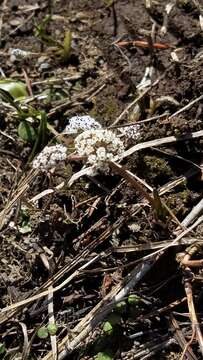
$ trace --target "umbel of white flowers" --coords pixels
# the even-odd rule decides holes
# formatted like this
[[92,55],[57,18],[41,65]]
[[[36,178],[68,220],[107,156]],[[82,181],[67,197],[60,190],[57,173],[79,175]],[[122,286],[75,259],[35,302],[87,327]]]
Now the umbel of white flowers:
[[61,162],[66,160],[67,154],[67,147],[59,144],[51,146],[46,146],[33,161],[32,166],[35,169],[41,169],[42,171],[46,171],[54,167]]
[[[95,120],[87,115],[84,116],[75,116],[70,119],[68,124],[62,134],[77,135],[74,141],[75,147],[77,154],[86,158],[86,162],[89,167],[89,175],[95,176],[99,171],[105,173],[109,173],[109,168],[108,161],[114,160],[115,156],[119,160],[119,156],[123,153],[125,144],[128,138],[137,139],[139,135],[139,125],[132,125],[118,129],[122,140],[116,133],[106,129],[106,130]],[[46,171],[54,167],[65,160],[67,156],[67,148],[62,145],[55,145],[53,146],[46,146],[38,156],[33,161],[32,167]],[[85,168],[81,171],[85,173]]]
[[139,138],[140,134],[139,130],[140,128],[141,127],[137,124],[133,125],[131,125],[124,127],[120,127],[119,130],[122,135],[127,139],[132,139],[134,140]]
[[108,161],[110,161],[122,154],[124,150],[124,145],[121,139],[118,138],[116,134],[109,130],[99,129],[101,130],[87,130],[77,136],[75,140],[75,147],[77,154],[83,156],[87,157],[87,164],[91,165],[92,169],[92,175],[94,175],[98,170],[102,172],[108,173],[109,170]]
[[16,48],[12,48],[11,50],[10,48],[10,52],[11,60],[19,60],[28,58],[30,56],[30,52],[20,49]]
[[69,135],[73,134],[77,134],[82,131],[94,129],[100,129],[103,127],[97,121],[88,115],[83,115],[85,116],[76,116],[72,117],[69,121],[69,123],[63,131],[64,134],[68,134]]

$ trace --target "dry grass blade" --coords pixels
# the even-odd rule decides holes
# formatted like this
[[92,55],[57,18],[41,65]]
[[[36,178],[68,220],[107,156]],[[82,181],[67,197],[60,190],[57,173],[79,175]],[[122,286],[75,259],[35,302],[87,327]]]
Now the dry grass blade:
[[[0,67],[2,99],[0,103],[0,238],[1,248],[0,271],[1,296],[0,317],[1,332],[0,357],[11,360],[39,359],[43,360],[88,359],[107,357],[117,360],[149,360],[153,358],[177,358],[181,360],[199,360],[203,354],[201,295],[203,260],[203,205],[201,183],[203,179],[203,163],[201,158],[203,146],[203,93],[202,89],[203,63],[203,49],[199,47],[203,22],[203,8],[200,0],[136,1],[105,0],[92,2],[87,0],[76,0],[72,2],[48,0],[29,5],[32,1],[0,0],[0,56],[2,60]],[[14,83],[25,89],[28,96],[20,97],[13,90]],[[41,149],[49,146],[46,159]],[[52,157],[50,145],[57,146]],[[41,128],[43,140],[38,142]],[[44,113],[48,123],[41,121]],[[165,41],[159,37],[167,34]],[[101,134],[106,131],[106,140]],[[36,155],[31,163],[34,150]]]
[[[120,302],[129,292],[143,277],[151,268],[157,260],[157,258],[152,261],[148,262],[144,262],[136,267],[125,281],[126,284],[122,287],[122,283],[119,284],[111,290],[111,292],[106,295],[103,300],[100,301],[82,320],[72,331],[72,335],[73,339],[71,341],[71,335],[67,335],[58,345],[59,353],[59,360],[64,360],[68,353],[73,351],[89,334],[112,310],[116,303]],[[41,360],[51,360],[51,353],[49,353]],[[67,348],[64,350],[65,346]]]
[[185,283],[185,290],[187,298],[190,317],[192,324],[192,329],[194,334],[195,334],[200,347],[200,350],[203,357],[203,338],[198,320],[196,314],[195,308],[194,306],[193,295],[192,286],[190,281],[186,280]]
[[31,170],[27,176],[22,178],[19,182],[18,187],[14,192],[11,199],[9,199],[3,210],[0,213],[0,229],[1,231],[4,225],[7,220],[7,216],[11,210],[18,200],[22,198],[22,197],[29,188],[29,187],[36,175],[37,175],[38,171],[35,171]]
[[132,102],[131,102],[117,118],[112,124],[112,126],[114,126],[123,118],[125,114],[127,114],[130,109],[136,104],[149,92],[150,88],[147,89],[143,92]]
[[[149,91],[159,83],[161,79],[165,77],[165,72],[161,77],[154,81],[155,82],[145,90],[135,99],[128,105],[116,119],[112,124],[112,126],[115,126],[127,113],[128,115],[129,110],[143,98],[144,98],[144,96],[148,94]],[[171,68],[169,67],[167,70],[168,70]]]
[[27,326],[24,323],[20,322],[19,323],[20,327],[21,326],[23,334],[24,340],[23,347],[22,356],[22,360],[26,359],[27,351],[29,347],[28,334],[27,330]]
[[1,212],[0,215],[0,230],[2,229],[4,225],[7,220],[7,216],[12,208],[15,204],[27,190],[29,186],[28,184],[27,184],[22,187],[21,188],[14,197],[5,207]]
[[[135,176],[129,170],[125,170],[124,167],[123,167],[119,165],[115,162],[111,161],[110,163],[109,161],[109,166],[117,173],[119,174],[130,183],[132,187],[136,189],[145,199],[147,199],[155,211],[156,212],[161,207],[163,207],[181,228],[184,229],[184,228],[173,213],[163,201],[159,198],[159,194],[154,190],[153,191],[154,196],[149,195],[143,186],[143,184],[146,186],[144,181],[141,182],[139,178]],[[156,204],[158,200],[158,207]],[[146,187],[149,189],[149,186]],[[155,192],[156,192],[156,196],[155,197]]]
[[120,157],[120,159],[123,159],[131,155],[137,151],[155,146],[158,146],[175,142],[198,138],[203,136],[203,130],[199,130],[201,131],[194,132],[190,134],[185,135],[181,137],[170,136],[168,137],[158,139],[145,142],[137,144],[132,147],[124,152]]
[[101,256],[99,254],[92,259],[90,260],[85,264],[83,265],[59,285],[54,288],[49,289],[42,292],[31,297],[21,301],[13,304],[2,309],[1,308],[1,313],[7,312],[17,308],[20,307],[21,307],[29,303],[39,299],[50,294],[52,294],[61,289],[76,277],[80,274],[80,272],[91,264],[95,261]]
[[176,179],[168,182],[168,183],[164,185],[159,188],[159,196],[160,196],[170,191],[177,186],[183,183],[188,179],[198,174],[199,173],[199,169],[197,168],[192,168],[194,169],[189,169],[184,175],[180,176]]
[[[186,347],[187,343],[182,331],[177,321],[173,315],[172,316],[171,314],[170,319],[171,326],[174,332],[174,337],[182,349],[184,352],[184,350]],[[189,345],[185,352],[185,355],[187,355],[188,360],[197,360],[197,358],[190,347]]]
[[169,115],[169,119],[171,119],[176,116],[185,111],[186,110],[187,110],[196,103],[202,100],[203,99],[203,95],[202,95],[197,98],[193,100],[188,104],[182,108],[180,109],[176,112],[170,116]]
[[[53,288],[51,285],[49,288],[50,292],[51,291],[48,295],[48,307],[49,323],[50,325],[55,324],[54,310],[53,301]],[[57,345],[56,335],[50,335],[52,351],[52,358],[53,360],[57,360],[58,356]]]
[[174,246],[187,245],[192,244],[198,241],[199,242],[203,241],[203,239],[199,239],[192,237],[184,237],[178,241],[178,243],[171,245],[171,240],[166,240],[158,242],[153,242],[148,244],[134,245],[125,245],[118,247],[114,247],[112,250],[112,251],[117,253],[121,253],[138,252],[143,251],[156,249],[160,249],[167,245]]
[[192,330],[192,337],[184,350],[184,354],[185,352],[190,343],[192,343],[193,339],[196,338],[199,344],[200,350],[203,357],[203,338],[199,322],[196,314],[193,296],[193,290],[192,286],[193,274],[191,270],[190,271],[190,267],[194,266],[197,267],[201,267],[203,262],[203,260],[191,260],[192,256],[201,251],[202,247],[199,243],[195,243],[197,244],[192,245],[186,249],[185,253],[180,253],[177,257],[177,261],[180,262],[182,269],[183,267],[184,281],[184,286],[187,299],[188,306],[190,319],[191,320]]
[[199,219],[188,228],[180,233],[175,239],[171,241],[171,243],[164,246],[164,243],[163,246],[160,250],[158,250],[149,255],[146,255],[144,258],[143,256],[143,260],[146,260],[152,258],[158,254],[162,254],[169,248],[174,245],[178,244],[181,239],[190,232],[203,222],[203,214]]
[[109,161],[109,165],[114,171],[115,172],[119,174],[126,180],[131,184],[131,186],[135,188],[143,197],[149,201],[149,203],[153,205],[154,200],[153,197],[149,195],[141,183],[138,182],[138,178],[134,177],[134,176],[130,171],[123,169],[125,168],[115,162],[111,161],[110,163]]
[[[112,225],[103,231],[99,238],[93,241],[88,247],[88,249],[83,250],[79,255],[74,258],[70,265],[66,265],[36,291],[35,290],[35,295],[28,299],[23,300],[21,303],[23,305],[15,304],[11,305],[9,312],[2,309],[0,315],[0,323],[2,324],[6,321],[12,317],[20,310],[21,310],[24,305],[47,295],[51,292],[43,289],[45,289],[50,287],[55,282],[59,281],[66,273],[71,271],[83,261],[89,256],[91,250],[93,250],[96,246],[100,244],[110,236],[114,230],[118,228],[123,223],[127,220],[128,216],[132,216],[136,211],[133,210],[132,214],[127,214],[126,216],[122,216]],[[77,269],[69,278],[65,280],[65,283],[70,281],[78,274]],[[58,286],[63,287],[64,282]],[[79,237],[78,241],[81,238]]]

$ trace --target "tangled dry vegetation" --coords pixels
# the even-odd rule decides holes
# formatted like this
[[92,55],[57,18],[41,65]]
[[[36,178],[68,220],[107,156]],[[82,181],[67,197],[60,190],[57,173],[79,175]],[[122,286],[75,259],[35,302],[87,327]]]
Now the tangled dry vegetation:
[[49,0],[40,2],[3,0],[0,5],[0,54],[1,60],[0,101],[0,241],[1,245],[0,270],[0,359],[56,359],[106,360],[155,359],[202,359],[203,353],[202,271],[203,261],[202,141],[203,131],[203,8],[201,0],[128,0]]

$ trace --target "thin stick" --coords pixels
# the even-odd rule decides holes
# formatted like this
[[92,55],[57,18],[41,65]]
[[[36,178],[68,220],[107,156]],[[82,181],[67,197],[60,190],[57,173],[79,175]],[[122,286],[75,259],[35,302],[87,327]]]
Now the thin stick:
[[59,290],[69,283],[71,280],[79,275],[81,271],[97,260],[101,256],[99,255],[96,256],[85,264],[83,265],[66,279],[59,285],[54,288],[46,290],[29,298],[26,299],[13,304],[2,309],[1,308],[1,313],[9,311],[15,309],[19,307],[27,304],[35,300],[37,300],[51,293],[53,293]]
[[181,141],[198,138],[203,136],[203,130],[199,130],[201,131],[194,132],[190,134],[188,134],[182,137],[178,137],[172,136],[167,137],[154,140],[152,140],[134,145],[134,146],[124,152],[119,158],[119,159],[123,159],[131,155],[135,152],[140,150],[155,146],[159,146],[165,144]]
[[153,205],[154,204],[154,200],[152,196],[148,194],[144,187],[138,181],[133,175],[130,171],[126,170],[122,166],[117,164],[116,162],[111,161],[110,160],[109,165],[115,172],[119,174],[129,182],[137,191],[149,201],[149,203]]
[[203,357],[203,339],[199,324],[196,314],[193,299],[193,295],[191,282],[188,280],[186,280],[185,283],[185,291],[187,298],[188,306],[190,317],[192,324],[192,328],[197,338],[197,340],[199,344],[202,355]]
[[[50,293],[48,295],[48,307],[49,323],[50,325],[55,324],[54,312],[53,299],[53,286],[51,286],[49,287]],[[52,351],[52,358],[53,360],[57,360],[58,356],[57,351],[57,346],[56,335],[50,335]]]
[[195,228],[203,222],[203,214],[198,220],[187,229],[181,232],[175,239],[165,246],[162,247],[162,249],[156,251],[148,255],[147,255],[142,258],[143,261],[154,257],[156,255],[162,253],[163,255],[165,251],[172,246],[173,246],[179,243],[179,241]]
[[200,96],[192,101],[188,104],[182,108],[180,109],[176,112],[170,116],[169,117],[168,119],[171,119],[176,116],[188,109],[192,106],[197,102],[199,102],[202,98],[203,100],[203,95]]
[[146,119],[134,122],[128,122],[127,124],[115,125],[111,125],[107,128],[110,129],[119,128],[123,128],[128,127],[134,125],[141,125],[139,124],[150,122],[154,120],[160,119],[160,118],[168,116],[170,114],[167,112],[164,113],[160,115],[157,115]]
[[[174,336],[174,337],[183,351],[185,351],[186,356],[187,354],[187,359],[190,360],[197,360],[197,358],[193,352],[190,346],[190,344],[187,345],[187,343],[182,331],[177,321],[174,317],[174,316],[170,314],[170,322],[173,330]],[[185,359],[184,357],[182,360]],[[187,348],[185,347],[187,346]]]
[[125,114],[127,114],[130,109],[140,100],[148,93],[151,88],[152,87],[148,88],[143,92],[128,105],[123,111],[116,119],[113,123],[112,126],[114,126],[123,118]]

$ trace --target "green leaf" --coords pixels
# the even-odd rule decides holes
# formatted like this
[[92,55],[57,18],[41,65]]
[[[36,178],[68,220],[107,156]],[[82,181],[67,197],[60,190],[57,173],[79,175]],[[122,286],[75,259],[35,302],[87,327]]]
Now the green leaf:
[[56,324],[54,322],[53,324],[49,324],[47,327],[47,329],[50,335],[56,335],[58,328]]
[[103,325],[103,331],[109,335],[113,333],[113,328],[112,324],[108,321],[106,321]]
[[45,112],[41,110],[40,114],[39,119],[40,117],[40,124],[38,128],[38,133],[31,153],[29,157],[28,163],[30,163],[33,159],[37,152],[41,150],[46,144],[47,130],[47,116]]
[[115,0],[104,0],[104,2],[107,8],[108,7],[109,7],[113,5],[114,1]]
[[46,339],[47,338],[49,334],[47,329],[44,325],[43,327],[39,328],[37,332],[37,336],[41,339]]
[[168,213],[167,209],[164,206],[157,190],[158,189],[153,189],[153,194],[154,198],[153,202],[153,206],[158,219],[164,222],[166,222],[167,217]]
[[140,297],[134,294],[132,294],[128,296],[128,303],[131,305],[137,305],[140,301]]
[[36,138],[36,133],[34,129],[30,123],[26,121],[21,121],[18,127],[18,134],[21,139],[27,142],[33,142]]
[[121,314],[125,312],[126,308],[126,302],[124,301],[122,301],[118,303],[115,305],[115,311]]
[[71,51],[72,36],[72,32],[70,30],[66,32],[65,35],[63,43],[63,55],[62,53],[64,61],[68,61],[70,57]]
[[99,352],[95,357],[94,356],[95,360],[113,360],[113,357],[104,352]]
[[26,91],[26,86],[23,82],[11,80],[12,79],[2,79],[4,80],[0,80],[0,89],[7,91],[12,97],[14,99],[20,99],[28,96],[27,89]]
[[9,93],[9,92],[0,88],[0,96],[5,103],[9,103],[12,106],[18,111],[19,109],[19,107],[17,103],[13,101],[15,100],[14,99]]
[[4,354],[6,351],[5,344],[4,343],[0,343],[0,355]]
[[27,221],[26,219],[26,222],[25,220],[19,228],[19,232],[22,234],[26,234],[31,232],[32,230],[31,226],[28,219]]
[[52,20],[51,15],[47,15],[42,21],[40,24],[36,25],[35,26],[35,36],[39,38],[40,41],[48,46],[60,46],[60,43],[56,40],[50,35],[47,32],[47,27],[48,25],[51,21]]

